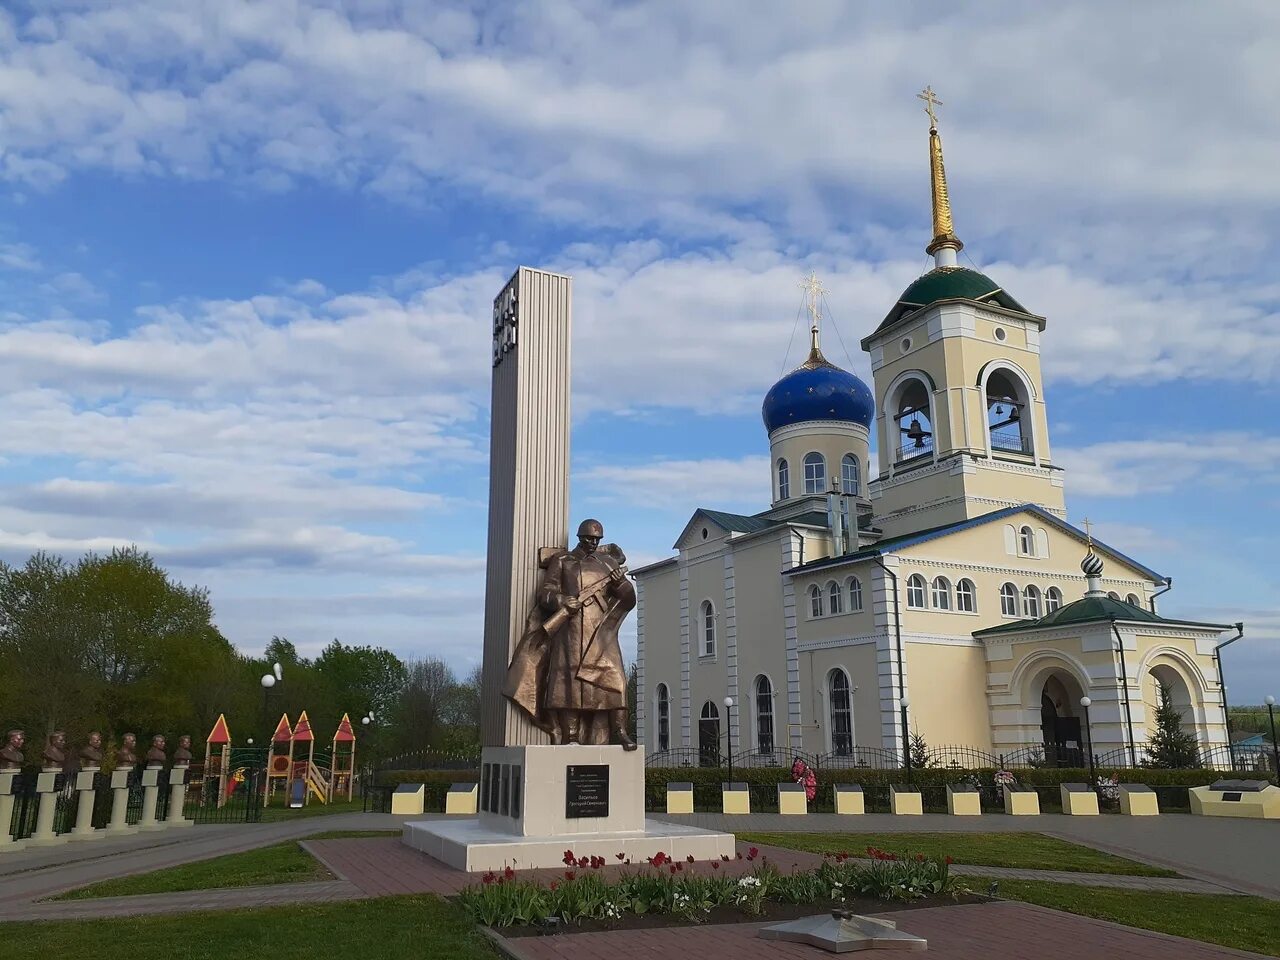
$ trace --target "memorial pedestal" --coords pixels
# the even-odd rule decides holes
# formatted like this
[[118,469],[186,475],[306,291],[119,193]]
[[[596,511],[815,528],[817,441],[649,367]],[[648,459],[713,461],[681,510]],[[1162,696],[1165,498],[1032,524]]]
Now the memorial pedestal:
[[470,871],[497,870],[509,865],[522,869],[561,866],[567,848],[577,856],[602,856],[615,863],[619,853],[640,864],[660,851],[676,858],[714,859],[735,854],[733,835],[644,818],[645,774],[643,750],[628,752],[617,746],[530,746],[485,748],[482,757],[479,818],[466,820],[409,822],[403,827],[403,842],[455,868]]
[[145,832],[163,830],[164,826],[156,817],[159,794],[159,776],[162,771],[161,767],[157,765],[147,766],[142,775],[142,785],[144,790],[141,816],[137,825],[137,830]]
[[164,826],[169,827],[189,827],[194,825],[194,821],[184,818],[184,806],[188,768],[188,764],[175,764],[170,771],[170,794],[168,811]]
[[46,767],[38,777],[37,784],[37,792],[39,796],[35,831],[27,843],[33,847],[54,845],[66,841],[67,837],[56,833],[54,828],[59,772],[58,768]]
[[0,772],[0,854],[8,852],[16,852],[26,847],[26,840],[14,840],[10,833],[15,801],[13,794],[17,780],[20,775],[19,770]]
[[123,768],[112,771],[110,785],[112,792],[111,818],[105,831],[107,837],[132,834],[137,832],[137,828],[127,823],[127,815],[130,785],[129,781],[131,770]]
[[70,837],[79,840],[103,839],[103,831],[94,829],[92,823],[95,800],[96,777],[99,767],[85,767],[76,776],[76,789],[78,793],[78,801],[75,825]]

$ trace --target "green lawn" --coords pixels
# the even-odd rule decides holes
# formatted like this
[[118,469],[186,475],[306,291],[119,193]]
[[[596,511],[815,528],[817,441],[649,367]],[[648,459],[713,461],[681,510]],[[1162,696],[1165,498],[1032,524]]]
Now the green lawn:
[[[1018,881],[999,879],[998,895],[1072,913],[1261,954],[1280,956],[1280,902],[1256,897],[1124,890],[1035,881]],[[969,878],[975,889],[984,890],[991,881],[983,878]]]
[[1036,833],[987,833],[814,834],[806,833],[750,833],[738,835],[738,840],[818,853],[847,853],[864,856],[867,847],[872,846],[890,852],[952,858],[957,864],[1145,876],[1178,876],[1173,871],[1151,866]]
[[51,899],[67,900],[287,883],[332,879],[332,875],[294,840],[269,846],[135,875],[105,880],[61,894]]
[[344,799],[328,804],[320,803],[313,798],[306,806],[299,808],[289,808],[283,795],[278,793],[272,800],[272,804],[264,806],[261,812],[261,822],[278,822],[307,817],[323,816],[343,813],[362,812],[364,804],[363,800],[358,798],[348,801]]
[[276,960],[309,960],[330,956],[377,960],[402,960],[409,957],[438,957],[453,960],[497,960],[498,954],[459,908],[432,896],[407,896],[313,905],[302,904],[237,911],[73,921],[5,923],[0,938],[0,960],[62,956],[90,960],[134,960],[163,957],[172,960],[225,960],[229,957],[260,956]]

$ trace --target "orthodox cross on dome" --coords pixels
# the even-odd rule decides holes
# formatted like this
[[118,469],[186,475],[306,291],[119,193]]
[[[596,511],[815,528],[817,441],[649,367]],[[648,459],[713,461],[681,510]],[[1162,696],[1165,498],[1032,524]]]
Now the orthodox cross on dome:
[[931,129],[936,129],[937,123],[937,117],[933,107],[937,106],[944,105],[942,101],[938,100],[935,93],[932,91],[931,86],[926,86],[923,92],[916,96],[926,102],[926,111],[930,119],[930,123]]
[[963,244],[955,235],[944,166],[941,139],[937,129],[937,118],[935,107],[943,104],[929,86],[916,97],[926,102],[926,111],[930,119],[930,163],[932,202],[933,238],[925,250],[935,257],[935,268],[957,267],[957,253],[963,249]]
[[810,315],[811,327],[811,349],[809,362],[815,363],[823,360],[820,348],[821,297],[827,292],[814,271],[813,271],[798,284],[807,294],[807,308]]
[[1087,544],[1091,550],[1092,547],[1092,538],[1091,534],[1092,522],[1086,517],[1082,520],[1086,530],[1086,536]]

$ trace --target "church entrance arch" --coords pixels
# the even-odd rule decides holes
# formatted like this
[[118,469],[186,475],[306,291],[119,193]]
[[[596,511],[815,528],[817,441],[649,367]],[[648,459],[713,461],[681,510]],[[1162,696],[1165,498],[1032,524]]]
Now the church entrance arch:
[[1049,766],[1068,767],[1083,767],[1087,763],[1084,752],[1086,745],[1081,719],[1079,702],[1084,693],[1075,678],[1065,671],[1053,670],[1046,676],[1040,688],[1040,727],[1046,762]]
[[701,766],[720,766],[719,746],[720,740],[720,725],[717,705],[709,699],[704,704],[701,711],[699,723],[699,760]]

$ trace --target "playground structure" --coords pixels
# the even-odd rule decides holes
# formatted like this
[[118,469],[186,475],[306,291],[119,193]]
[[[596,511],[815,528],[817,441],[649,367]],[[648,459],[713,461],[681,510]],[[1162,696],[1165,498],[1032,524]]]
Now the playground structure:
[[[281,716],[268,746],[262,786],[264,805],[280,793],[290,805],[305,805],[314,800],[326,804],[338,799],[352,799],[354,786],[356,737],[348,714],[344,714],[334,734],[330,750],[317,751],[314,731],[305,709],[299,716],[296,724],[291,725],[287,714]],[[220,715],[207,739],[204,770],[204,791],[213,791],[220,808],[243,781],[243,758],[234,761],[231,735],[224,715]]]

